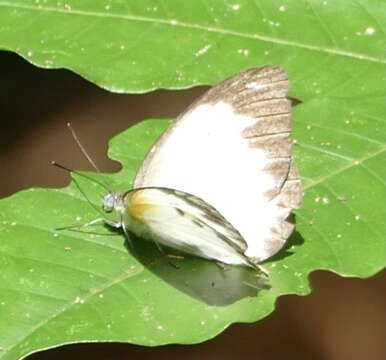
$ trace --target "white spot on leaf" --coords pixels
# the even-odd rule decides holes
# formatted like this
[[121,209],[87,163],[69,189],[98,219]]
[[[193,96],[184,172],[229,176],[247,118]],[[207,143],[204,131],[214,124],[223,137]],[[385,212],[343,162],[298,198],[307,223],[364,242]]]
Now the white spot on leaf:
[[328,204],[329,203],[329,199],[327,197],[323,197],[322,200],[323,204]]
[[373,35],[375,32],[376,31],[375,28],[371,27],[370,27],[366,28],[366,29],[364,34],[367,35]]
[[80,298],[82,297],[77,296],[74,301],[75,304],[84,304],[84,299]]
[[207,45],[197,51],[195,54],[196,57],[201,56],[207,52],[211,47],[213,45]]

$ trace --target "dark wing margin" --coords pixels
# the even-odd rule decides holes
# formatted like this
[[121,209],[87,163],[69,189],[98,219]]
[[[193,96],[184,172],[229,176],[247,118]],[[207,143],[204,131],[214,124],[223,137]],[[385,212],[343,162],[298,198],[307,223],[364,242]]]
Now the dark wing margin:
[[[277,66],[264,66],[264,67],[247,70],[228,79],[215,86],[202,96],[193,106],[198,106],[197,102],[202,103],[214,103],[219,101],[223,101],[229,103],[235,108],[237,112],[255,117],[291,110],[286,97],[288,92],[288,78],[286,72]],[[265,107],[260,102],[266,101]],[[256,106],[257,101],[261,104]]]
[[[221,101],[231,104],[237,113],[251,117],[257,120],[253,126],[245,128],[242,134],[251,147],[259,148],[265,151],[270,159],[264,170],[270,174],[275,180],[275,186],[266,192],[267,196],[279,206],[286,209],[272,230],[272,238],[266,245],[268,252],[272,255],[281,249],[294,229],[294,225],[287,219],[292,210],[300,207],[303,197],[303,189],[298,170],[293,160],[292,151],[293,142],[290,137],[292,129],[291,119],[292,101],[288,98],[289,80],[286,72],[280,66],[264,66],[264,67],[247,70],[224,81],[207,92],[193,105],[196,106],[200,103],[213,103]],[[264,259],[255,259],[257,263]]]

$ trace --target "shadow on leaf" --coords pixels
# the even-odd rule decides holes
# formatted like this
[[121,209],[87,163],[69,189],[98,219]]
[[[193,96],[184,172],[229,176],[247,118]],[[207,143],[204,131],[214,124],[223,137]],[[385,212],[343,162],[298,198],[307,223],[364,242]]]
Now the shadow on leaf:
[[150,271],[166,282],[183,292],[209,305],[225,306],[247,297],[255,297],[261,289],[267,289],[270,287],[265,276],[253,269],[239,266],[220,266],[215,262],[179,253],[174,250],[168,248],[164,248],[165,254],[161,253],[157,246],[152,242],[141,239],[131,234],[130,239],[135,250],[133,252],[130,245],[126,243],[127,249]]
[[294,246],[299,246],[303,244],[304,243],[304,239],[299,232],[295,231],[294,231],[287,241],[287,242],[283,248],[276,254],[264,262],[264,263],[268,263],[278,261],[288,257],[294,254],[294,252],[289,250]]

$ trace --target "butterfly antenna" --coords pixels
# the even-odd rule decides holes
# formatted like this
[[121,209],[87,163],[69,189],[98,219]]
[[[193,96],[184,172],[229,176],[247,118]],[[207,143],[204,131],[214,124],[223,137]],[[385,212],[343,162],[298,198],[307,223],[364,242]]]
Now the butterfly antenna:
[[78,136],[75,131],[70,122],[69,123],[68,121],[67,126],[71,133],[74,140],[78,146],[80,150],[85,157],[95,170],[100,173],[101,172],[100,170],[93,159],[91,157],[82,144]]
[[[70,122],[69,123],[68,121],[67,126],[70,131],[73,138],[81,152],[94,169],[99,173],[101,173],[101,172],[95,161],[94,161],[85,148],[82,144],[79,137],[72,126]],[[101,185],[102,186],[110,193],[112,192],[110,188],[104,183],[93,179],[92,181]],[[90,178],[84,175],[80,174],[75,171],[71,169],[70,171],[87,178],[90,179]],[[63,165],[62,168],[64,168]]]
[[[58,163],[55,161],[51,161],[51,165],[55,166],[59,168],[68,172],[73,173],[81,177],[88,179],[88,180],[97,184],[104,188],[107,192],[111,192],[109,188],[102,182],[95,179],[89,176],[77,171]],[[74,182],[76,182],[74,178]]]
[[[71,173],[72,172],[93,182],[98,184],[103,187],[108,191],[109,191],[105,186],[104,184],[86,175],[73,170],[54,161],[52,161],[51,164],[61,169]],[[73,178],[73,180],[76,186],[79,191],[83,196],[91,207],[95,209],[103,218],[105,218],[105,214],[94,204],[92,203],[86,194],[82,189],[79,184],[75,178]]]

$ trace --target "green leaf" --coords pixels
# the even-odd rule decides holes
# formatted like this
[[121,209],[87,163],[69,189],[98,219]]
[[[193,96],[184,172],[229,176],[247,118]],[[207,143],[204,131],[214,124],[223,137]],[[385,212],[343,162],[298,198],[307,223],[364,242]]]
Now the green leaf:
[[[303,295],[309,293],[308,274],[317,269],[327,269],[346,276],[369,277],[385,267],[386,199],[386,93],[385,37],[386,5],[380,1],[286,1],[189,2],[127,1],[68,1],[60,5],[53,1],[0,1],[0,47],[16,51],[38,66],[69,68],[110,91],[141,92],[160,87],[180,88],[203,83],[210,84],[244,68],[269,63],[281,64],[289,73],[292,85],[292,94],[304,102],[294,110],[294,137],[297,141],[296,156],[305,183],[306,195],[303,207],[296,215],[297,233],[290,239],[289,247],[267,263],[270,272],[270,288],[258,292],[246,285],[257,281],[248,270],[233,268],[226,275],[212,263],[192,258],[174,261],[179,270],[170,266],[151,243],[137,243],[138,255],[132,256],[122,236],[97,235],[53,230],[57,227],[86,222],[98,216],[73,185],[60,190],[33,189],[21,192],[0,202],[0,358],[17,359],[37,350],[67,343],[90,341],[120,341],[148,345],[201,342],[216,335],[233,322],[250,322],[258,320],[270,313],[278,296],[293,293]],[[109,155],[123,164],[122,172],[112,175],[90,175],[106,180],[115,190],[129,189],[136,170],[150,145],[166,126],[166,122],[158,120],[145,122],[114,138]],[[93,204],[100,204],[100,187],[77,177]]]
[[377,77],[385,63],[384,38],[386,5],[381,1],[302,1],[254,1],[242,0],[233,2],[218,0],[206,2],[171,0],[161,2],[156,0],[138,1],[71,0],[60,2],[53,0],[0,0],[0,48],[14,50],[34,64],[47,68],[68,68],[104,88],[117,92],[142,92],[162,87],[177,89],[199,84],[211,84],[244,68],[270,63],[280,64],[289,70],[297,94],[303,101],[316,95],[325,94],[335,96],[344,90],[349,95],[363,96],[370,89],[352,86],[360,77],[369,76],[377,90],[385,88]]

